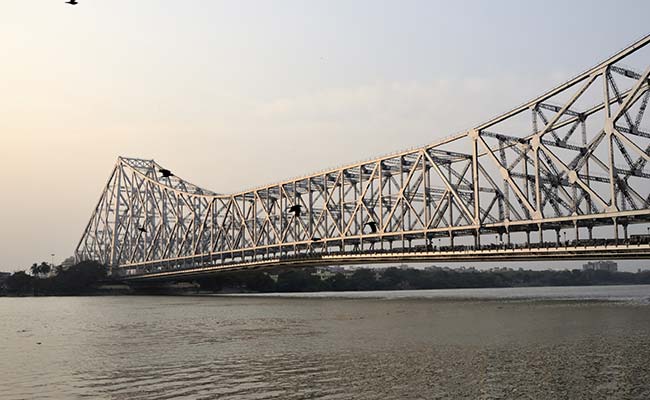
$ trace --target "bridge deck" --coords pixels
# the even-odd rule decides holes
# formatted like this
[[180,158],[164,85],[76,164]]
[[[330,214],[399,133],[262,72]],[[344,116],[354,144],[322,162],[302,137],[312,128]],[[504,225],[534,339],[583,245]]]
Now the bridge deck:
[[[127,281],[184,279],[221,272],[251,269],[281,267],[309,267],[339,265],[349,265],[391,263],[450,262],[504,262],[560,260],[617,259],[650,259],[650,243],[638,244],[623,243],[592,246],[566,246],[519,248],[503,248],[463,249],[439,251],[395,251],[318,254],[305,254],[288,257],[276,257],[254,261],[225,264],[216,264],[208,260],[195,259],[190,264],[177,264],[175,259],[147,266],[148,270],[143,273],[135,275],[126,275],[119,279]],[[129,271],[128,266],[124,266],[125,270]]]

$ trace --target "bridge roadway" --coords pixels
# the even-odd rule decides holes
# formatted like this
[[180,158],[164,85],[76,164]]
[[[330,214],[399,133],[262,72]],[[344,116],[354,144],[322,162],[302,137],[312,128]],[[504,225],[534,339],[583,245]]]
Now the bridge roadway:
[[121,281],[152,281],[181,280],[209,275],[218,272],[249,270],[262,268],[287,267],[309,267],[339,265],[355,265],[389,263],[456,262],[498,262],[612,259],[650,259],[650,244],[645,237],[640,244],[629,240],[571,241],[567,243],[548,242],[532,244],[528,247],[502,245],[489,245],[478,248],[471,246],[464,246],[423,249],[399,249],[359,252],[332,252],[325,254],[304,253],[291,256],[273,257],[259,260],[226,264],[218,263],[204,256],[176,258],[139,265],[139,274],[130,274],[128,269],[123,270],[124,275],[114,278]]

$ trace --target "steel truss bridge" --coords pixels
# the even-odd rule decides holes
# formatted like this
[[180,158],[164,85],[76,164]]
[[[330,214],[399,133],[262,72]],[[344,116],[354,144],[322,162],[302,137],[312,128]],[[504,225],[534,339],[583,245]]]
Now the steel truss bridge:
[[616,258],[650,258],[650,123],[645,111],[650,97],[650,34],[585,72],[525,104],[465,132],[444,139],[430,145],[233,194],[220,194],[192,185],[152,160],[119,157],[75,251],[78,260],[93,259],[109,266],[111,277],[128,280],[175,279],[233,269],[299,265],[393,262]]

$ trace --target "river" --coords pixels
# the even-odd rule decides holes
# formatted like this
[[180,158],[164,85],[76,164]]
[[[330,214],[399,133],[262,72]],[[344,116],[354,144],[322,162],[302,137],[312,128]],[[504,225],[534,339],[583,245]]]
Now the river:
[[135,296],[0,298],[0,399],[59,399],[82,398],[130,399],[437,399],[450,398],[510,399],[650,399],[650,285],[598,287],[450,290],[227,296]]

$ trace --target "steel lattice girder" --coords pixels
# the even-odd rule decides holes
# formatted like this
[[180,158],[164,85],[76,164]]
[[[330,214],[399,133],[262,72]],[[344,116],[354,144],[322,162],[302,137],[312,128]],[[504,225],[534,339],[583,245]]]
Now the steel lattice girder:
[[646,71],[637,72],[623,64],[636,56],[650,41],[650,35],[575,78],[537,98],[468,131],[427,146],[235,194],[224,195],[205,190],[179,178],[152,160],[119,157],[75,252],[78,259],[96,259],[118,271],[124,267],[139,273],[149,273],[153,264],[158,269],[237,263],[302,255],[373,251],[398,244],[403,249],[429,245],[434,238],[453,238],[469,236],[479,245],[482,234],[541,231],[545,227],[559,228],[623,223],[632,224],[650,220],[650,128],[644,115],[650,97],[648,56],[641,60]]

